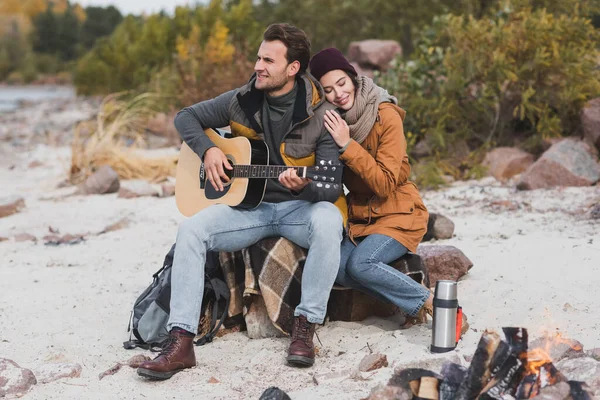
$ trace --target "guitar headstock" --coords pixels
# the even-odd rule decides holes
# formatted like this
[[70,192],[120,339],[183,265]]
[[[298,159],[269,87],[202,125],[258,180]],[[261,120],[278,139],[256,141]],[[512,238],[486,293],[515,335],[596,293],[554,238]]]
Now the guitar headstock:
[[317,185],[317,187],[328,189],[332,188],[334,189],[338,189],[342,182],[343,165],[332,161],[320,160],[317,165],[307,168],[307,173],[306,177],[314,181]]

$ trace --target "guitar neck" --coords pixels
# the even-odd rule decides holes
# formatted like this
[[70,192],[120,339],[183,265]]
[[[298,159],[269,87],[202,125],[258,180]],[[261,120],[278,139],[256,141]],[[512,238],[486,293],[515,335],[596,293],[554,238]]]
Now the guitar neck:
[[269,165],[239,165],[237,164],[233,166],[233,172],[232,177],[247,178],[278,178],[280,174],[290,168],[295,169],[298,176],[301,177],[306,177],[307,171],[306,167],[275,166]]

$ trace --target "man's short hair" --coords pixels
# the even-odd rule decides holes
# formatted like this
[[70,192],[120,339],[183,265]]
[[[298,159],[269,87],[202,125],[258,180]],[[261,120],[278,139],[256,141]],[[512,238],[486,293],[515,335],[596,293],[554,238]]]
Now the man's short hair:
[[287,48],[286,56],[288,63],[298,60],[300,64],[299,74],[303,74],[308,67],[310,56],[310,41],[304,31],[296,27],[286,23],[276,23],[268,26],[263,35],[263,41],[271,41],[280,40]]

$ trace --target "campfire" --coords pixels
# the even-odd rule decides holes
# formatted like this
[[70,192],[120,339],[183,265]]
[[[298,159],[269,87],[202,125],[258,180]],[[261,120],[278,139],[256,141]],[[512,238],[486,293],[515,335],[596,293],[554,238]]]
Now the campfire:
[[393,398],[411,399],[454,400],[489,399],[534,399],[562,399],[585,400],[594,398],[589,388],[584,382],[567,379],[555,366],[551,357],[552,349],[558,346],[568,345],[574,352],[581,352],[582,348],[578,342],[565,339],[559,335],[541,340],[535,340],[542,345],[528,349],[528,333],[525,328],[503,328],[504,340],[495,331],[484,331],[468,368],[452,362],[445,363],[439,374],[424,369],[410,368],[397,371],[386,388],[386,395],[379,397],[374,392],[370,399],[387,398],[392,387],[394,392]]

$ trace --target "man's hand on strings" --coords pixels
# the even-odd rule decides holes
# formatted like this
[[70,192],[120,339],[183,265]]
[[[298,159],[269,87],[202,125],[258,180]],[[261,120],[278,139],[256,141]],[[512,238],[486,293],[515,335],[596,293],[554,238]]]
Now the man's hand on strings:
[[290,168],[283,172],[279,176],[279,182],[288,189],[295,192],[301,192],[308,183],[310,183],[310,179],[299,177],[296,172],[296,169]]

